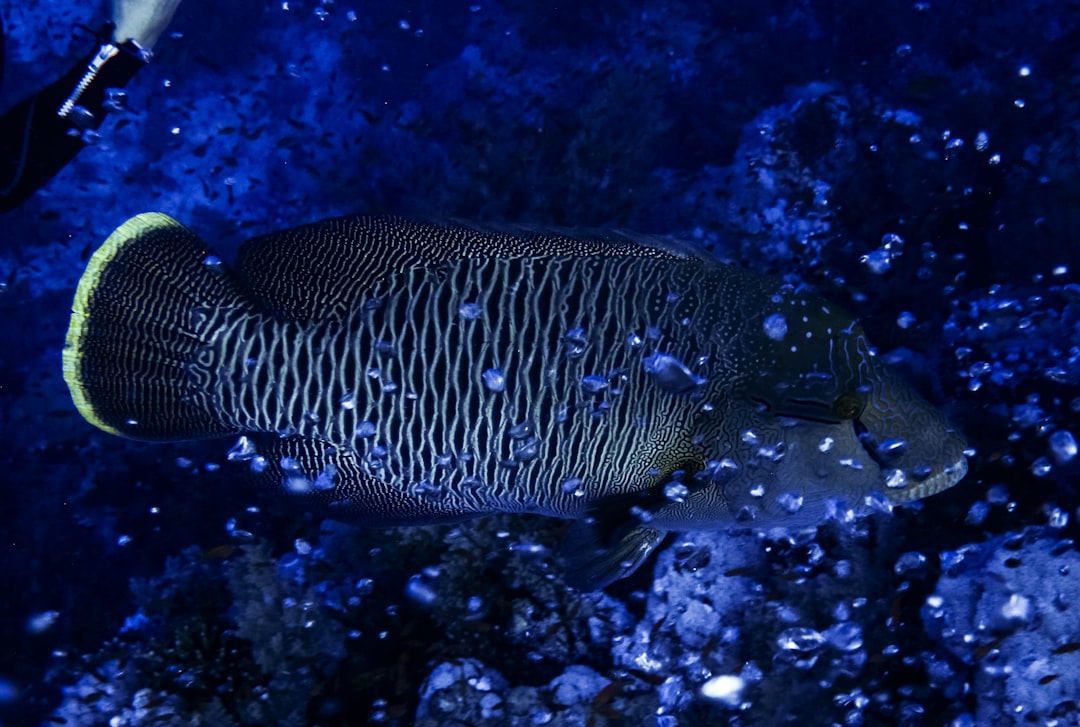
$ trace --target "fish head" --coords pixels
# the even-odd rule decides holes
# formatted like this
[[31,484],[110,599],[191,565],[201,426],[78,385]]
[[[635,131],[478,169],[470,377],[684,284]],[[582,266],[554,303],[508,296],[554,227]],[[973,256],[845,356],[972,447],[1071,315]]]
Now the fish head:
[[720,408],[699,415],[694,431],[703,449],[702,468],[693,478],[683,502],[658,512],[658,524],[684,528],[693,521],[705,528],[726,518],[753,527],[812,526],[851,511],[862,513],[927,497],[957,484],[967,472],[966,440],[942,413],[877,357],[863,330],[848,314],[818,298],[799,298],[768,306],[750,316],[748,337],[756,351],[747,356],[746,376]]
[[[758,381],[767,385],[754,387],[765,413],[788,422],[788,440],[801,440],[804,449],[827,430],[835,443],[849,443],[842,453],[874,476],[872,484],[897,504],[933,495],[957,484],[967,472],[967,441],[942,413],[886,365],[870,344],[862,327],[845,311],[813,296],[788,301],[786,315],[791,330],[780,340],[769,336],[768,359]],[[794,462],[786,468],[788,477],[806,476]]]

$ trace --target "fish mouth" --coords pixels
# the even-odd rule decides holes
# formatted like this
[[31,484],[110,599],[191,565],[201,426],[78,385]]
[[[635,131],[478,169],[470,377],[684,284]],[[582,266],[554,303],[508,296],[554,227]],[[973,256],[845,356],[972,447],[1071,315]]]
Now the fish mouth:
[[[906,485],[899,487],[890,487],[886,484],[883,489],[894,504],[901,504],[925,498],[939,493],[950,488],[959,482],[968,472],[967,456],[960,450],[959,456],[948,464],[922,479],[912,482],[910,476]],[[897,471],[899,463],[878,451],[878,440],[860,419],[855,419],[852,423],[855,434],[867,455],[877,464],[883,480],[888,479],[889,473]]]
[[966,456],[961,457],[925,479],[902,489],[885,489],[889,498],[894,504],[901,504],[935,495],[952,487],[965,477],[969,468]]

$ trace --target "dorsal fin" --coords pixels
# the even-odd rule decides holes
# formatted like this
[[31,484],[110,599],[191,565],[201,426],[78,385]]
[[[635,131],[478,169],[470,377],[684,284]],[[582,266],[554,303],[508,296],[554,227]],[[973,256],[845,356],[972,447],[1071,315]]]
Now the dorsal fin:
[[346,216],[323,221],[254,238],[240,248],[236,271],[263,308],[287,320],[328,319],[346,314],[375,282],[389,274],[469,258],[514,258],[560,256],[623,256],[686,259],[691,255],[675,243],[662,239],[621,232],[574,232],[518,226],[478,226],[455,222],[436,223],[392,217]]

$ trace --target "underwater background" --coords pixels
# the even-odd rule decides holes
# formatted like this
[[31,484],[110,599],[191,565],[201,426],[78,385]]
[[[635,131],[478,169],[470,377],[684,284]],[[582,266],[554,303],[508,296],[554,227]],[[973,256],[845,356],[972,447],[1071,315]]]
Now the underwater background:
[[[149,65],[127,85],[128,110],[111,115],[91,144],[35,197],[0,218],[0,718],[5,725],[605,724],[1080,725],[1080,555],[1077,551],[1080,387],[1080,2],[990,2],[606,2],[561,4],[515,1],[359,3],[185,0]],[[126,217],[152,209],[175,216],[228,258],[247,237],[335,215],[369,213],[637,230],[688,239],[716,257],[809,286],[855,312],[882,353],[965,432],[974,451],[969,476],[946,493],[892,512],[823,526],[816,535],[679,533],[634,576],[593,594],[566,589],[559,545],[564,522],[502,515],[455,525],[373,530],[321,520],[245,483],[225,457],[233,440],[154,445],[124,441],[92,428],[75,412],[61,375],[60,355],[74,291],[89,255]],[[95,45],[81,26],[100,27],[109,9],[94,3],[27,0],[2,6],[6,38],[2,107],[55,79]]]

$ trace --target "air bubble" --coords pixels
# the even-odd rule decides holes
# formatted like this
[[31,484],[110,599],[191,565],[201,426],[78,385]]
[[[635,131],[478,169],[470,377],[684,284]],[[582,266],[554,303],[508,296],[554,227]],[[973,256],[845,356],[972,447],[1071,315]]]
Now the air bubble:
[[876,275],[884,274],[891,268],[892,256],[888,250],[882,249],[878,249],[860,257],[860,262],[867,266],[870,272]]
[[701,687],[700,692],[702,697],[735,708],[740,705],[746,682],[741,676],[733,675],[720,675],[708,679]]
[[513,458],[520,462],[527,462],[535,460],[539,454],[539,442],[535,439],[529,439],[513,450]]
[[756,452],[757,456],[767,459],[773,462],[778,462],[784,458],[784,442],[779,442],[774,445],[767,445],[759,447]]
[[564,480],[561,484],[560,488],[563,493],[571,494],[577,497],[583,496],[584,492],[582,488],[583,484],[583,479],[575,477],[571,477]]
[[670,393],[686,393],[706,383],[706,379],[696,375],[681,361],[675,357],[665,353],[657,352],[643,359],[643,365],[645,370],[655,384],[661,389]]
[[257,454],[254,444],[245,436],[241,436],[236,443],[227,453],[227,461],[248,461],[253,459]]
[[896,255],[900,254],[904,246],[904,238],[898,234],[890,232],[883,235],[880,241],[881,249],[885,250],[892,254]]
[[487,613],[487,608],[483,598],[474,594],[468,598],[466,605],[466,614],[465,618],[472,620],[482,618]]
[[287,491],[294,494],[304,494],[310,492],[312,484],[304,475],[295,474],[289,475],[283,478],[282,483],[283,488]]
[[444,487],[429,480],[421,480],[413,485],[411,489],[413,494],[427,501],[436,502],[443,499],[446,495],[446,491]]
[[463,319],[471,321],[478,319],[482,316],[483,311],[480,305],[475,302],[464,302],[459,307],[459,314]]
[[885,458],[890,457],[897,457],[903,454],[906,450],[906,440],[898,438],[891,438],[884,441],[879,444],[876,449],[878,455]]
[[505,391],[506,385],[506,378],[504,373],[500,369],[492,368],[488,368],[482,374],[482,381],[484,385],[488,390],[496,393]]
[[545,545],[527,540],[522,540],[508,544],[507,549],[510,552],[519,553],[523,555],[535,558],[547,558],[550,554],[550,549]]
[[33,634],[40,634],[52,628],[60,617],[60,612],[55,610],[49,610],[31,616],[27,621],[27,630]]
[[605,377],[593,374],[584,376],[581,382],[583,390],[591,394],[595,394],[599,393],[608,387],[608,382]]
[[884,494],[876,490],[871,492],[864,497],[864,504],[874,512],[880,512],[886,514],[892,514],[895,506],[892,501]]
[[1029,599],[1019,594],[1013,593],[1001,608],[1001,614],[1006,620],[1027,623],[1030,617],[1031,609],[1031,604]]
[[729,476],[739,469],[739,464],[730,458],[726,457],[719,461],[715,469],[715,475],[718,477],[725,477]]
[[776,499],[777,503],[785,510],[789,513],[793,514],[799,511],[803,505],[804,499],[800,493],[796,492],[786,492],[778,495]]
[[787,333],[788,329],[786,319],[781,313],[775,313],[765,318],[763,326],[766,335],[770,340],[779,341],[783,340]]
[[67,115],[67,119],[73,126],[83,129],[93,127],[96,122],[94,115],[88,108],[80,105],[73,105]]
[[828,644],[839,651],[852,652],[859,650],[863,645],[862,627],[857,623],[849,621],[844,621],[831,625],[823,634]]
[[581,358],[585,353],[588,343],[587,333],[584,328],[579,327],[571,330],[564,336],[564,343],[566,347],[566,357],[572,360]]
[[427,607],[434,605],[438,600],[438,594],[431,583],[423,576],[423,575],[415,574],[409,578],[405,588],[405,595],[416,604]]
[[1038,457],[1031,465],[1031,472],[1036,477],[1044,477],[1050,474],[1052,470],[1052,465],[1046,457]]
[[898,575],[903,575],[917,571],[922,570],[927,563],[927,559],[925,555],[916,551],[911,551],[903,554],[898,558],[894,565],[894,572]]
[[1064,464],[1071,461],[1078,454],[1078,446],[1074,437],[1070,431],[1064,430],[1057,430],[1050,435],[1049,440],[1050,448],[1055,461],[1059,464]]
[[670,501],[677,503],[684,503],[689,493],[689,489],[685,484],[676,481],[667,484],[664,489],[664,496]]
[[334,489],[334,481],[337,471],[336,466],[332,463],[327,465],[326,469],[320,472],[312,484],[315,490],[324,491]]
[[825,638],[821,633],[808,627],[790,627],[779,634],[776,640],[777,647],[783,651],[808,654],[818,650],[825,644]]
[[525,421],[514,425],[509,428],[508,433],[509,437],[514,440],[519,440],[527,438],[534,435],[535,427],[531,421]]
[[901,469],[897,468],[886,471],[885,478],[885,487],[892,489],[898,489],[906,487],[908,482],[906,473]]

